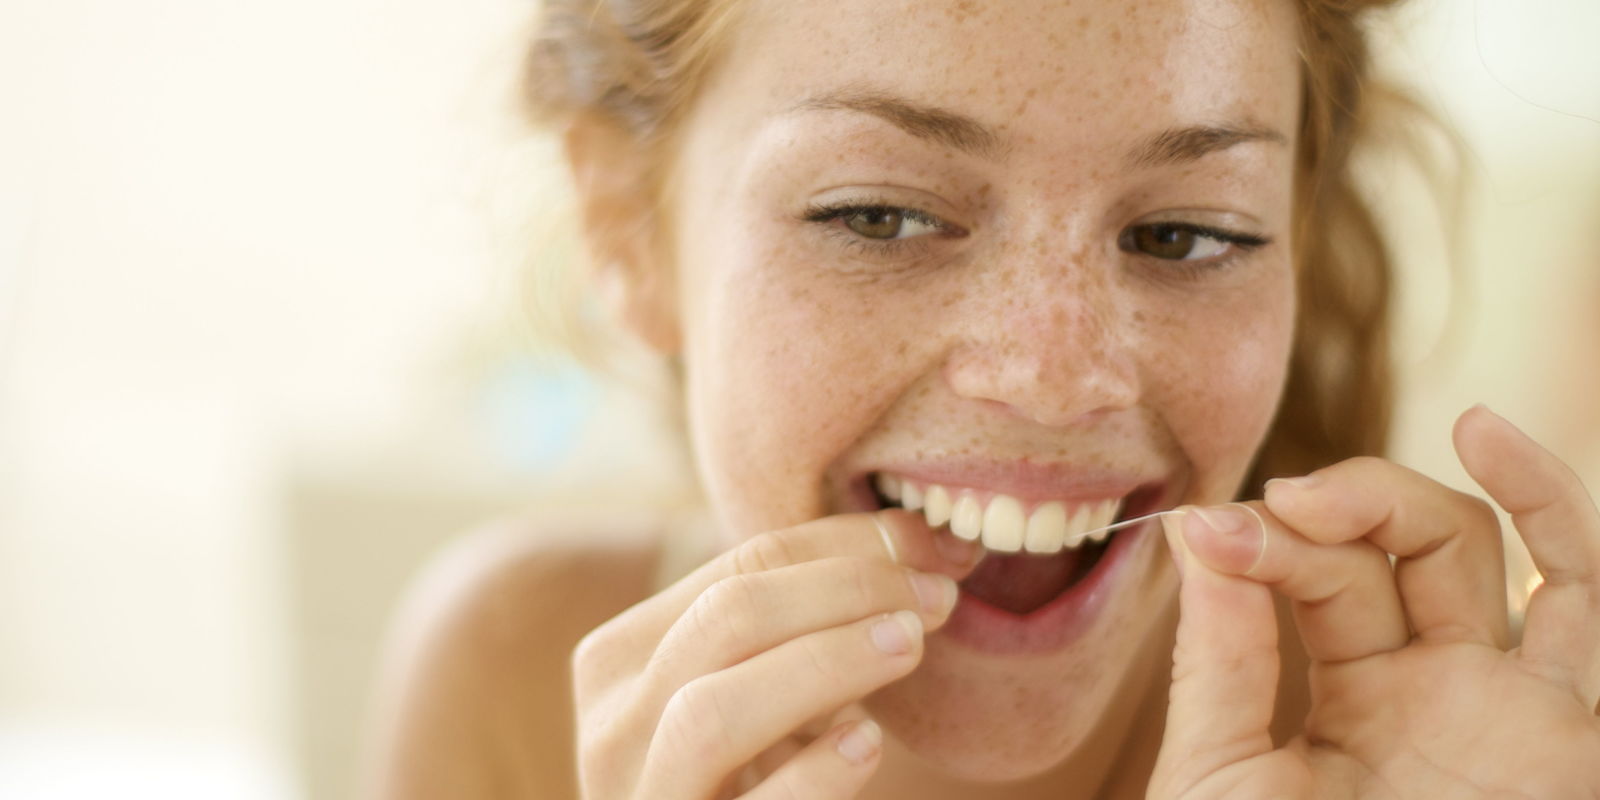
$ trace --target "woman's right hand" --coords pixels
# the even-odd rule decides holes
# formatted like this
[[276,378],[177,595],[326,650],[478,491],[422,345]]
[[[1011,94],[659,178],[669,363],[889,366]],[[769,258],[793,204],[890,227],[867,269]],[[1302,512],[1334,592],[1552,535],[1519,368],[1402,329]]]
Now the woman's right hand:
[[[924,633],[945,623],[956,599],[955,581],[970,573],[982,549],[942,531],[934,537],[907,534],[911,515],[898,511],[828,517],[749,539],[592,631],[576,647],[572,661],[578,728],[578,767],[583,800],[710,800],[714,798],[853,798],[878,767],[881,735],[873,721],[841,712],[866,695],[908,674],[922,658]],[[835,722],[825,733],[807,742],[803,730],[818,718]]]

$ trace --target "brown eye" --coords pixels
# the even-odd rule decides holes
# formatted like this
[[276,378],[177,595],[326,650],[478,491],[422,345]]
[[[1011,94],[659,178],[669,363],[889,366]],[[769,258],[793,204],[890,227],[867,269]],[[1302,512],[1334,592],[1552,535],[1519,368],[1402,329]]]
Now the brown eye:
[[1163,259],[1180,260],[1188,257],[1194,246],[1197,235],[1192,231],[1164,225],[1150,225],[1140,227],[1134,231],[1134,246],[1141,252]]
[[862,209],[846,217],[845,224],[853,231],[865,237],[875,239],[897,239],[901,232],[903,217],[899,210],[884,208],[872,208]]
[[1158,224],[1136,226],[1125,233],[1121,244],[1124,250],[1140,253],[1164,260],[1187,261],[1211,259],[1229,252],[1235,246],[1250,249],[1265,243],[1265,239],[1231,234],[1186,224]]
[[[928,213],[915,209],[880,203],[847,202],[829,206],[815,206],[808,208],[802,220],[826,225],[834,232],[846,236],[850,244],[884,247],[898,247],[913,239],[920,239],[929,235],[956,237],[964,236],[965,232]],[[840,226],[849,232],[838,231]]]

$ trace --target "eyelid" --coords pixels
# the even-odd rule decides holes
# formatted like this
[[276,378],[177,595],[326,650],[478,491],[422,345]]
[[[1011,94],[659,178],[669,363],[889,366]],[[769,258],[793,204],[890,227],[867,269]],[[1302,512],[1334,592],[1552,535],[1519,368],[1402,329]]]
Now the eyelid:
[[[1117,236],[1118,249],[1136,258],[1159,265],[1162,270],[1180,272],[1184,280],[1197,280],[1208,274],[1226,270],[1235,263],[1274,241],[1271,237],[1244,233],[1210,225],[1174,220],[1157,220],[1133,224],[1127,227]],[[1200,259],[1168,259],[1141,252],[1130,245],[1135,231],[1153,226],[1164,226],[1178,229],[1228,244],[1228,251],[1223,254]]]
[[1184,231],[1247,249],[1252,249],[1272,243],[1270,238],[1212,225],[1174,220],[1148,222],[1132,225],[1126,229],[1125,234],[1141,228],[1162,226]]
[[919,206],[875,196],[869,196],[809,204],[801,217],[808,222],[827,222],[856,213],[868,211],[894,211],[909,219],[937,228],[942,232],[966,235],[966,230],[938,214]]
[[[940,215],[926,210],[919,206],[898,202],[874,195],[841,198],[835,201],[810,204],[800,215],[801,221],[816,225],[820,233],[832,240],[844,251],[869,260],[889,264],[900,262],[907,265],[920,261],[939,240],[965,237],[969,232]],[[841,222],[853,213],[889,210],[901,213],[902,217],[932,227],[933,231],[900,238],[880,239],[864,236],[848,228]]]
[[[965,238],[969,231],[922,207],[873,196],[841,199],[833,202],[810,204],[801,216],[802,221],[818,224],[827,235],[837,237],[846,247],[884,259],[895,258],[905,259],[922,255],[931,245],[930,240]],[[930,232],[890,239],[879,239],[862,235],[839,223],[851,215],[869,211],[895,211],[904,218],[932,228]]]

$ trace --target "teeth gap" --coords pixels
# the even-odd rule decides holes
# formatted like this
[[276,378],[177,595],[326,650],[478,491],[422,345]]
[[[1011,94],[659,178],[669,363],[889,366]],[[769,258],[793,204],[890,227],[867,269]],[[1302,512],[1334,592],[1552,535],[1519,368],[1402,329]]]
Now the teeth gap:
[[903,508],[897,501],[889,500],[879,489],[873,487],[872,492],[880,510],[891,508]]

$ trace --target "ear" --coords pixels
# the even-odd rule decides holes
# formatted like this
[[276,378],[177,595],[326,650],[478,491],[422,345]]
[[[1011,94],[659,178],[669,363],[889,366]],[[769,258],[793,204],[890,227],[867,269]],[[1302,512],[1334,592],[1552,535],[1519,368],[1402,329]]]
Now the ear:
[[675,281],[659,243],[663,241],[649,180],[651,176],[647,157],[633,135],[617,123],[592,115],[582,115],[569,124],[563,135],[564,152],[576,189],[584,240],[592,266],[591,278],[601,287],[610,311],[625,328],[663,355],[675,355],[682,345],[676,305]]

